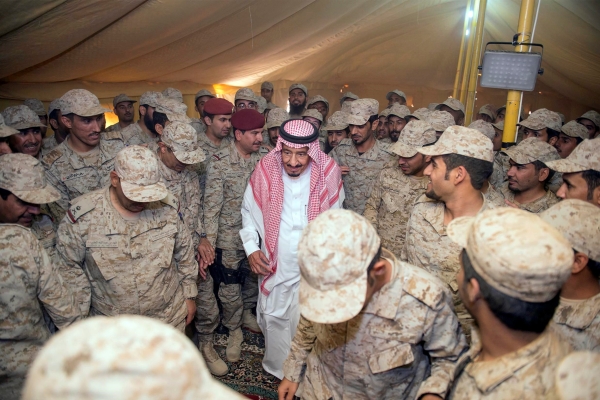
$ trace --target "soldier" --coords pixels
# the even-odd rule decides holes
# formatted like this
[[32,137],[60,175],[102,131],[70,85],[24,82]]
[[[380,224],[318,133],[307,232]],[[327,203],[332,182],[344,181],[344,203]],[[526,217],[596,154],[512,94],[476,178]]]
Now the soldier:
[[505,118],[506,108],[505,104],[504,106],[502,106],[496,110],[496,116],[495,123],[503,122]]
[[350,103],[350,113],[347,117],[350,131],[350,138],[342,140],[338,146],[329,154],[340,167],[343,176],[345,193],[344,208],[349,209],[359,214],[364,212],[365,204],[370,195],[371,190],[380,172],[387,163],[395,159],[394,154],[389,151],[386,146],[375,139],[374,133],[377,129],[378,123],[378,100],[363,98]]
[[574,400],[590,398],[598,398],[600,395],[600,381],[596,378],[600,373],[600,353],[592,352],[577,351],[570,354],[561,361],[556,371],[555,377],[556,381],[556,391],[560,400]]
[[342,140],[348,138],[349,132],[349,126],[347,121],[348,115],[347,113],[340,111],[335,111],[332,115],[328,120],[327,128],[327,134],[328,134],[324,152],[328,154],[336,147],[337,147]]
[[204,106],[208,100],[215,97],[209,90],[203,89],[195,93],[195,109],[199,115],[199,119],[195,118],[192,118],[192,122],[191,124],[199,135],[206,131],[206,125],[203,120],[204,116]]
[[380,112],[378,116],[379,122],[376,134],[376,139],[382,141],[382,143],[391,144],[389,124],[388,123],[388,119],[390,108],[386,108]]
[[559,135],[559,137],[554,146],[561,158],[565,158],[569,156],[574,149],[584,140],[589,138],[589,134],[587,128],[575,121],[571,121],[562,126]]
[[574,349],[579,350],[600,351],[600,285],[598,281],[600,277],[600,236],[597,231],[600,226],[600,209],[584,201],[573,199],[569,199],[560,202],[540,214],[541,218],[559,231],[570,242],[575,254],[570,277],[561,289],[560,303],[554,315],[552,327],[568,341]]
[[58,230],[57,250],[69,270],[73,273],[85,274],[88,282],[84,287],[76,287],[86,294],[85,303],[91,316],[99,315],[114,316],[120,314],[139,314],[159,319],[183,331],[192,320],[196,311],[195,300],[197,294],[196,283],[198,272],[190,233],[181,218],[177,199],[169,193],[161,179],[157,158],[149,149],[139,146],[129,146],[120,151],[115,158],[114,170],[110,172],[110,185],[84,195],[74,200]]
[[491,123],[495,122],[496,118],[495,110],[492,104],[484,104],[479,110],[478,114],[477,114],[475,119],[478,120],[482,120],[486,122]]
[[49,119],[49,123],[54,133],[54,134],[43,139],[41,153],[42,157],[47,154],[65,140],[70,131],[62,121],[60,109],[60,99],[54,99],[50,104],[48,109]]
[[435,109],[441,111],[445,111],[451,114],[455,122],[455,124],[460,126],[464,125],[464,121],[465,111],[464,105],[458,100],[453,98],[448,98],[442,103],[438,105]]
[[263,115],[263,118],[266,118],[266,114],[267,108],[268,106],[265,98],[261,96],[256,96],[256,109],[259,113]]
[[600,153],[600,141],[595,139],[593,140],[588,139],[579,144],[571,154],[565,159],[554,161],[549,161],[547,166],[553,170],[563,173],[562,179],[563,183],[557,192],[557,196],[563,199],[578,199],[589,202],[600,207],[600,160],[598,156]]
[[494,169],[492,175],[489,180],[490,184],[496,188],[501,187],[508,178],[507,176],[507,172],[510,167],[508,160],[509,158],[501,151],[502,147],[502,139],[504,127],[504,121],[491,124],[495,132],[494,139],[492,140],[494,152]]
[[517,126],[522,126],[524,129],[523,139],[534,137],[553,146],[557,142],[560,130],[561,132],[562,123],[559,115],[552,111],[542,108],[533,112],[528,118],[517,124]]
[[61,193],[61,197],[55,204],[52,211],[55,220],[60,221],[68,209],[70,201],[82,195],[105,186],[109,183],[109,173],[114,169],[114,157],[125,146],[120,132],[108,132],[101,140],[101,124],[104,112],[111,111],[102,107],[97,97],[87,90],[81,89],[73,89],[64,94],[61,98],[61,120],[70,131],[68,138],[42,158],[42,164],[45,168],[48,181]]
[[568,344],[547,328],[559,302],[560,289],[568,278],[573,260],[573,252],[569,243],[558,231],[535,215],[521,210],[506,207],[486,211],[474,217],[456,218],[448,225],[448,236],[461,248],[460,259],[461,266],[458,276],[459,293],[463,303],[477,323],[477,328],[473,328],[471,347],[456,365],[453,387],[449,399],[555,399],[554,384],[554,374],[560,360],[572,350]]
[[344,103],[349,102],[351,102],[359,99],[359,97],[353,93],[348,91],[349,92],[345,92],[340,98],[340,106],[343,107]]
[[266,126],[268,137],[267,141],[265,141],[265,144],[273,148],[277,145],[277,139],[279,135],[279,129],[282,123],[290,118],[289,114],[285,110],[281,108],[275,108],[269,112],[266,121]]
[[234,102],[236,111],[239,111],[243,109],[257,109],[257,104],[256,97],[252,90],[248,88],[241,88],[236,92]]
[[301,116],[306,107],[307,100],[308,96],[308,90],[304,84],[296,83],[291,85],[288,92],[289,94],[289,113],[291,118],[296,119],[301,119]]
[[583,125],[587,128],[590,140],[597,137],[600,131],[600,113],[594,110],[590,110],[585,113],[575,121]]
[[43,103],[38,99],[34,98],[30,98],[23,101],[23,105],[25,105],[35,112],[38,117],[40,122],[43,126],[40,127],[43,139],[46,135],[48,123],[48,114]]
[[3,117],[0,112],[0,156],[6,154],[11,154],[12,151],[8,143],[8,137],[13,136],[11,135],[19,134],[19,131],[7,125],[6,124]]
[[493,153],[491,141],[478,131],[460,126],[452,126],[446,130],[434,145],[417,148],[417,152],[431,157],[431,161],[424,170],[424,175],[430,178],[424,195],[416,200],[408,222],[405,243],[402,258],[412,264],[428,271],[448,285],[452,293],[457,314],[465,333],[469,333],[469,326],[472,321],[458,297],[456,275],[459,268],[458,257],[460,250],[456,244],[452,243],[447,234],[448,223],[457,217],[475,215],[494,206],[481,194],[482,185],[489,177],[493,168]]
[[134,108],[133,103],[138,102],[128,97],[126,94],[123,93],[118,95],[113,98],[113,112],[117,115],[118,119],[118,123],[109,126],[106,130],[108,132],[116,131],[120,131],[124,129],[130,125],[134,123]]
[[211,377],[202,359],[189,339],[169,326],[147,317],[127,315],[112,318],[96,317],[77,324],[54,337],[41,352],[33,364],[25,386],[23,400],[60,400],[68,398],[93,400],[112,399],[222,399],[243,400],[244,398]]
[[[309,99],[307,105],[307,109],[314,109],[318,111],[322,115],[322,119],[324,122],[327,120],[327,116],[329,111],[329,103],[327,99],[320,95],[315,95]],[[326,126],[326,122],[322,125]]]
[[[330,210],[317,217],[304,231],[298,247],[298,256],[301,272],[299,296],[302,315],[288,356],[284,364],[284,378],[278,389],[280,399],[292,400],[300,384],[302,385],[301,399],[355,399],[436,398],[444,397],[450,384],[449,374],[453,371],[453,365],[466,347],[465,339],[452,308],[452,301],[442,283],[424,271],[397,260],[394,255],[381,246],[376,232],[366,219],[348,210]],[[339,226],[350,228],[341,232]]]
[[272,97],[274,93],[274,87],[272,83],[267,81],[266,81],[261,84],[261,95],[267,102],[272,104]]
[[[493,127],[492,124],[481,119],[473,122],[468,126],[468,128],[477,130],[486,136],[492,141],[494,152],[496,152],[501,149],[501,138],[500,136]],[[503,195],[490,183],[491,176],[490,179],[486,180],[483,185],[481,190],[487,200],[499,207],[506,206]],[[492,174],[493,177],[496,166],[495,159],[496,161],[496,155],[494,158],[494,171]]]
[[[235,139],[229,146],[213,155],[207,173],[207,183],[204,202],[204,222],[206,235],[212,247],[216,249],[216,261],[211,267],[211,273],[219,285],[219,295],[223,308],[223,317],[222,324],[230,330],[226,353],[227,360],[231,362],[239,361],[243,338],[241,326],[257,333],[261,331],[251,310],[255,304],[258,293],[256,277],[248,276],[250,272],[247,259],[239,232],[242,227],[241,205],[248,180],[258,161],[270,151],[262,146],[262,130],[265,120],[257,111],[248,109],[236,112],[232,117]],[[213,333],[218,324],[218,315],[209,325],[197,326],[202,350],[208,365],[215,375],[224,375],[227,371],[227,366],[218,358],[207,357],[205,347],[209,346],[212,350]]]
[[[181,122],[189,125],[192,120],[187,115],[187,107],[185,104],[171,98],[164,97],[157,100],[156,107],[153,113],[153,118],[154,130],[158,133],[160,142],[160,135],[162,135],[164,128],[173,122]],[[152,143],[147,146],[152,150],[157,149],[156,144]]]
[[175,100],[181,103],[183,103],[183,96],[181,91],[175,88],[169,87],[162,91],[162,95],[163,97],[167,97]]
[[404,128],[407,123],[405,117],[411,113],[408,107],[403,105],[394,104],[389,109],[387,120],[388,125],[389,129],[389,136],[392,143],[397,142],[400,135]]
[[407,123],[413,120],[429,121],[428,120],[430,115],[432,111],[431,111],[427,108],[419,108],[405,117],[405,119]]
[[396,161],[386,165],[377,178],[365,207],[364,215],[378,232],[384,247],[396,255],[400,255],[405,242],[407,222],[416,199],[426,192],[428,178],[424,176],[423,172],[428,163],[429,157],[417,152],[417,148],[435,143],[436,139],[435,132],[427,122],[415,120],[408,123],[404,129],[400,139],[388,149],[399,157]]
[[394,89],[386,94],[386,98],[388,102],[387,108],[391,108],[394,104],[405,105],[406,105],[406,97],[405,93],[397,89]]
[[42,140],[41,127],[43,126],[35,112],[25,105],[7,107],[2,113],[5,124],[19,131],[19,133],[9,136],[7,141],[13,153],[22,153],[30,155],[37,158],[41,150]]
[[433,102],[428,104],[427,109],[431,112],[435,111],[440,104],[441,103],[437,103]]
[[317,110],[315,109],[306,109],[302,114],[302,119],[312,124],[317,130],[321,131],[321,126],[323,123],[323,117],[321,113]]
[[453,116],[449,112],[436,110],[430,113],[426,120],[426,121],[430,123],[436,132],[438,140],[448,127],[455,125],[455,120]]
[[153,113],[159,99],[164,96],[159,92],[148,91],[143,93],[140,98],[139,107],[139,119],[137,122],[130,125],[121,131],[121,134],[126,145],[141,145],[155,143],[158,141],[158,137],[157,133],[154,129],[153,118]]
[[558,202],[559,198],[547,188],[547,184],[551,179],[554,172],[547,166],[547,162],[560,159],[556,149],[550,145],[535,138],[526,138],[518,144],[507,149],[503,153],[509,157],[510,168],[507,173],[508,181],[499,189],[507,204],[534,213],[538,213],[547,209]]

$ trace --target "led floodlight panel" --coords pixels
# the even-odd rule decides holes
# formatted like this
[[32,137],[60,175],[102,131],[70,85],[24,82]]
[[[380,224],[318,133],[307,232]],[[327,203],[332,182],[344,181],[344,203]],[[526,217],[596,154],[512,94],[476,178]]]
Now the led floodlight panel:
[[480,84],[483,87],[524,91],[533,91],[540,68],[541,60],[541,53],[527,52],[522,53],[506,51],[486,51],[483,58],[482,73]]

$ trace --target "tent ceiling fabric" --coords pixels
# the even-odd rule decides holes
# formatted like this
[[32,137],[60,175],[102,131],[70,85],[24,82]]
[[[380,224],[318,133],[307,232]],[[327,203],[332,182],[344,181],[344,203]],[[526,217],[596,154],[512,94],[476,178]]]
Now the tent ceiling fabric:
[[[39,90],[41,99],[47,101],[72,87],[83,87],[100,91],[108,97],[125,90],[131,95],[139,95],[151,85],[170,83],[191,95],[199,85],[223,84],[233,86],[252,86],[264,80],[336,84],[372,84],[452,92],[467,0],[145,0],[0,0],[0,98],[21,99],[30,96],[33,87]],[[542,0],[534,41],[544,44],[544,75],[539,79],[544,85],[569,99],[590,107],[600,107],[600,3],[596,0]],[[484,41],[509,41],[516,30],[520,0],[488,0]]]

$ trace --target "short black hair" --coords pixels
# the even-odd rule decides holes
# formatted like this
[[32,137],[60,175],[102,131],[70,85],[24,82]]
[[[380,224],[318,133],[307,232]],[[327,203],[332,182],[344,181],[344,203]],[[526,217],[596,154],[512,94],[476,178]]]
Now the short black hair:
[[13,193],[6,189],[0,188],[0,198],[2,198],[2,200],[6,201],[9,195]]
[[582,172],[582,178],[586,181],[588,189],[587,196],[587,200],[590,201],[593,199],[593,193],[596,188],[600,187],[600,172],[593,170],[586,170]]
[[[546,164],[540,161],[536,160],[533,163],[536,173],[540,173],[538,172],[543,168],[548,168]],[[551,180],[555,173],[556,172],[551,169],[549,169],[549,173],[547,178],[542,182],[546,184]]]
[[[373,269],[376,263],[380,260],[382,251],[382,247],[381,244],[377,252],[371,261],[367,269],[367,279],[370,280],[371,278],[369,277],[370,273]],[[372,284],[371,282],[368,283]]]
[[486,161],[458,154],[447,154],[441,156],[446,166],[445,180],[449,179],[449,175],[450,171],[460,166],[464,167],[469,175],[472,187],[477,190],[481,190],[485,181],[490,177],[493,171],[493,162]]
[[152,121],[154,126],[157,124],[159,124],[164,128],[167,121],[169,121],[169,120],[166,114],[160,112],[154,111]]
[[371,124],[376,120],[378,120],[379,116],[380,115],[374,114],[376,115],[371,115],[368,120]]
[[59,110],[55,109],[49,114],[48,120],[53,119],[57,121],[58,121],[58,114]]
[[210,118],[211,121],[214,121],[215,114],[212,114],[205,111],[207,110],[205,110],[203,115],[203,119],[207,117]]
[[587,267],[590,271],[595,279],[600,279],[600,261],[593,260],[588,258],[588,262]]
[[531,332],[542,333],[549,324],[560,301],[560,292],[555,295],[551,300],[540,303],[529,302],[514,298],[502,293],[487,283],[474,269],[466,251],[463,249],[461,255],[464,274],[464,284],[474,278],[479,284],[481,295],[494,315],[499,319],[501,323],[513,330]]
[[548,136],[548,138],[549,140],[554,137],[558,137],[560,133],[560,132],[553,129],[547,127],[546,129]]

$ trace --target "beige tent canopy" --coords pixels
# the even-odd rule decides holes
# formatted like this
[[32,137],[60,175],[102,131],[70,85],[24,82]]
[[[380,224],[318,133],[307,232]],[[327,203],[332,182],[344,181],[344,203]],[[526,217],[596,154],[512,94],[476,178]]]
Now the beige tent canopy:
[[[363,97],[375,97],[385,106],[385,93],[397,87],[407,93],[409,106],[422,107],[431,102],[440,102],[452,94],[467,0],[1,0],[0,6],[0,108],[17,103],[28,97],[36,97],[47,102],[73,88],[85,88],[97,94],[103,103],[111,105],[111,98],[122,91],[135,98],[147,90],[161,90],[172,85],[184,93],[190,116],[194,115],[193,94],[204,87],[230,99],[238,87],[247,86],[258,92],[262,81],[269,80],[275,84],[275,103],[285,107],[289,85],[296,81],[304,83],[312,94],[320,94],[328,98],[333,110],[337,109],[340,92],[349,90]],[[600,109],[600,0],[540,0],[541,4],[534,41],[544,44],[543,75],[539,78],[535,91],[524,95],[523,112],[545,107],[564,113],[571,120],[590,108]],[[487,0],[484,41],[510,41],[516,30],[520,0]],[[476,107],[488,103],[505,104],[506,91],[478,88]]]

